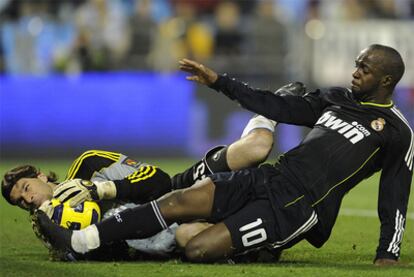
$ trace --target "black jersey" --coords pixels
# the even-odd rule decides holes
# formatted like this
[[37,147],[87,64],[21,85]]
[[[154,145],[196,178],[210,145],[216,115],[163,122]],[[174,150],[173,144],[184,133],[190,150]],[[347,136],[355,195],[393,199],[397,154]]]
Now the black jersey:
[[404,116],[393,104],[381,105],[370,103],[361,103],[355,100],[351,92],[344,88],[333,88],[317,90],[302,97],[294,96],[278,96],[269,91],[253,89],[247,85],[221,75],[212,88],[222,92],[230,98],[237,101],[245,108],[282,123],[306,126],[313,128],[300,144],[283,155],[278,166],[282,174],[303,192],[303,197],[310,203],[317,213],[319,222],[316,235],[309,239],[312,244],[319,247],[328,239],[337,216],[343,196],[358,183],[378,171],[382,170],[378,202],[378,211],[381,222],[380,239],[376,258],[398,258],[403,234],[412,177],[414,148],[413,143],[413,132]]

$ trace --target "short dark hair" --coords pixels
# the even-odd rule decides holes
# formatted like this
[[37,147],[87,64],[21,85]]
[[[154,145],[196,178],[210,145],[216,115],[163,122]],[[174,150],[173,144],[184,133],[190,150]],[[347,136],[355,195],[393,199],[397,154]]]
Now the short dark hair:
[[391,47],[383,45],[378,44],[374,44],[369,46],[369,50],[377,51],[381,54],[383,59],[382,64],[382,69],[385,74],[391,75],[393,79],[393,84],[392,82],[393,88],[400,81],[403,75],[405,70],[405,66],[402,58],[399,52],[395,49]]
[[[4,177],[1,183],[1,189],[3,197],[12,205],[17,205],[11,201],[10,196],[11,191],[19,179],[24,178],[36,178],[40,174],[40,170],[35,167],[31,165],[23,165],[14,168],[5,173]],[[54,172],[49,172],[47,178],[49,182],[56,182],[58,178]]]

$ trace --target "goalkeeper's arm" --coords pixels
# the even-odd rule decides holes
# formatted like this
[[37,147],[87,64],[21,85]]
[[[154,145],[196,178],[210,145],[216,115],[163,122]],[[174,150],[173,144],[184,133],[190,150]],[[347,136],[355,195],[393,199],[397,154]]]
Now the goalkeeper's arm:
[[95,181],[96,182],[82,180],[80,179],[69,180],[62,183],[55,189],[53,197],[58,199],[61,202],[69,201],[69,205],[73,207],[87,200],[91,201],[95,201],[115,199],[127,201],[132,201],[138,203],[144,203],[158,198],[171,190],[171,180],[169,175],[158,168],[153,166],[144,166],[137,171],[121,180]]

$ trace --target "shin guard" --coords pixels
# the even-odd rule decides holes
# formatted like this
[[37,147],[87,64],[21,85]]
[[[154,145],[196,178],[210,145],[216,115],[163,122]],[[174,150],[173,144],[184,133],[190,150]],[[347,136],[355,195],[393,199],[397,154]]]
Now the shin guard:
[[230,171],[230,168],[228,167],[226,154],[227,152],[227,146],[216,146],[208,151],[205,155],[205,157],[183,172],[175,175],[172,179],[172,190],[180,189],[192,186],[195,182],[204,178],[207,176],[217,172],[221,172]]

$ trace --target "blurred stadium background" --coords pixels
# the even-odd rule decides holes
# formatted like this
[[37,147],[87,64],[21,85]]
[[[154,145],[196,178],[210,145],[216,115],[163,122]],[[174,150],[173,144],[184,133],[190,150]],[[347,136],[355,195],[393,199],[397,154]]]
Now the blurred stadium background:
[[[251,114],[239,108],[236,104],[208,89],[186,81],[182,73],[177,72],[177,59],[188,57],[204,63],[221,73],[226,72],[257,87],[274,89],[290,81],[302,81],[310,88],[335,85],[347,86],[350,82],[354,59],[361,49],[372,43],[381,43],[395,47],[402,53],[406,63],[406,72],[396,94],[396,103],[414,126],[414,1],[410,0],[264,0],[260,1],[182,0],[0,0],[0,146],[2,159],[19,158],[72,158],[87,149],[102,149],[127,153],[132,156],[171,157],[200,157],[210,146],[229,143],[237,138]],[[283,152],[298,143],[306,130],[281,125],[276,135],[276,152]]]

